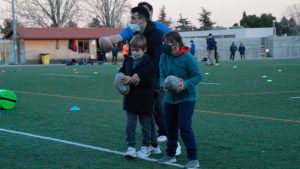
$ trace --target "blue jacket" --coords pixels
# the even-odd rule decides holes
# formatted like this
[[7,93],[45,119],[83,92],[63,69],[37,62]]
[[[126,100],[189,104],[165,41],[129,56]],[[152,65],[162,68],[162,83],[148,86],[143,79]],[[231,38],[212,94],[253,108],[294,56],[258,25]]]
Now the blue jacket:
[[175,93],[165,92],[164,97],[164,101],[171,104],[177,104],[186,101],[196,101],[198,96],[198,89],[197,91],[198,84],[202,79],[202,77],[200,69],[196,60],[195,57],[188,52],[183,53],[176,56],[167,55],[163,53],[160,58],[160,86],[163,87],[163,84],[167,76],[172,75],[174,75],[184,80],[184,84],[185,88],[184,90],[178,93]]
[[195,54],[195,44],[193,42],[191,45],[190,52],[194,57]]
[[240,44],[239,49],[240,54],[241,53],[245,53],[245,46],[241,46]]
[[235,45],[231,45],[230,47],[230,51],[231,53],[235,53],[237,50],[237,46]]
[[214,37],[210,38],[207,38],[207,49],[210,50],[215,50],[216,46],[216,42],[214,38]]
[[118,52],[118,47],[116,45],[114,48],[113,46],[113,51],[112,52],[113,56],[117,56]]
[[[122,37],[123,41],[129,40],[133,37],[133,33],[128,25],[127,27],[122,30],[122,31],[118,34]],[[158,30],[159,30],[164,34],[165,34],[171,31],[167,26],[157,21],[153,21],[153,22]]]

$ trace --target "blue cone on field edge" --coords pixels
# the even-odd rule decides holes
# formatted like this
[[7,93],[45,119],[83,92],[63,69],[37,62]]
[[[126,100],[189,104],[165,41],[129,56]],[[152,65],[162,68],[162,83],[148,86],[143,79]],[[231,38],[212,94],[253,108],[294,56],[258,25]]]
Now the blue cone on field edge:
[[69,110],[74,111],[79,111],[81,109],[79,107],[75,106],[74,106]]

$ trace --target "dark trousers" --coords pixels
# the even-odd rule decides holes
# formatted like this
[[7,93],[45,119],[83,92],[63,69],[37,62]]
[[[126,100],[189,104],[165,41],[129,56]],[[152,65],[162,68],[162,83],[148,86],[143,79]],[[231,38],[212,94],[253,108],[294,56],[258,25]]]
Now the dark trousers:
[[219,64],[218,57],[218,53],[215,49],[215,55],[214,56],[217,64],[218,62]]
[[241,52],[240,51],[240,56],[242,61],[244,57],[244,61],[245,59],[245,53]]
[[235,58],[235,52],[231,52],[230,56],[230,60],[234,60]]
[[186,147],[187,153],[187,158],[190,160],[196,160],[197,158],[197,147],[195,138],[194,133],[192,127],[192,118],[194,110],[195,105],[195,101],[185,101],[187,102],[182,102],[177,104],[173,104],[165,103],[166,122],[167,128],[167,138],[168,136],[167,148],[166,152],[168,156],[173,157],[175,156],[178,140],[178,130],[180,130],[180,134],[183,141]]
[[156,92],[156,98],[154,106],[154,112],[153,114],[155,122],[158,128],[158,136],[165,135],[167,135],[165,120],[165,116],[163,99],[163,91],[162,93],[161,89],[157,89]]
[[117,55],[113,55],[112,60],[113,65],[115,63],[117,63]]
[[[152,115],[140,114],[135,113],[126,111],[127,122],[126,125],[126,139],[127,145],[131,147],[135,147],[136,143],[136,132],[137,118],[139,118],[139,121],[142,129],[143,141],[143,146],[150,146],[154,140],[157,145],[156,139],[156,133],[155,136],[153,136],[152,135],[151,129],[154,124]],[[155,133],[155,132],[156,131],[152,132]],[[152,139],[154,139],[155,137],[155,140]]]

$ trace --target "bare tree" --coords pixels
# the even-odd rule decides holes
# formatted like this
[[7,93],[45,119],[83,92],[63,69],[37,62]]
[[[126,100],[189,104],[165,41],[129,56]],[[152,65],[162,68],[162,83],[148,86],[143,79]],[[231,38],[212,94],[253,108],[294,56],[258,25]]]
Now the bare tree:
[[289,17],[295,20],[298,26],[300,26],[300,3],[296,4],[294,4],[290,5],[287,9],[287,13]]
[[109,27],[120,27],[122,24],[122,16],[128,12],[131,7],[130,1],[128,0],[87,0],[84,2],[88,4],[84,10],[87,12],[88,19],[89,18],[91,22],[94,17],[100,21],[100,25],[103,25]]
[[15,4],[16,10],[16,14],[19,20],[26,25],[45,27],[64,27],[68,26],[69,23],[75,21],[73,20],[77,20],[77,17],[79,17],[80,8],[79,7],[79,1],[81,0],[17,0]]

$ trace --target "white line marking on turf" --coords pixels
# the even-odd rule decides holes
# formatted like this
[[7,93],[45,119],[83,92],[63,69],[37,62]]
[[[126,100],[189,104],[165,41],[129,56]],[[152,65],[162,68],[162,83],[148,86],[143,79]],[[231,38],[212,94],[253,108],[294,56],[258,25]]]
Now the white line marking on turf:
[[221,85],[221,83],[210,83],[200,82],[200,84],[211,85]]
[[77,75],[73,75],[59,74],[41,74],[39,75],[46,76],[57,76],[70,77],[87,77],[88,78],[92,76]]
[[300,99],[300,97],[291,97],[289,98],[296,99]]
[[[100,151],[109,153],[116,154],[124,156],[124,153],[122,152],[112,150],[104,148],[79,143],[65,140],[58,139],[44,136],[37,135],[24,132],[15,131],[2,128],[0,128],[0,132],[4,132],[9,133],[21,135],[44,140],[52,141],[75,146],[82,147],[86,148]],[[183,165],[182,165],[175,163],[163,163],[163,164],[180,168],[183,168]],[[140,159],[148,161],[155,162],[156,164],[157,159],[151,158],[140,158]]]

